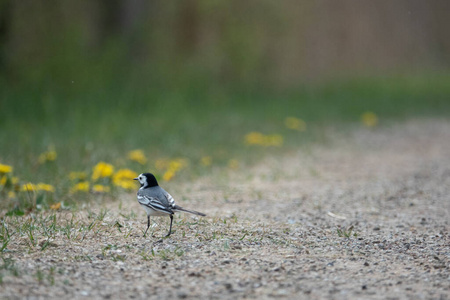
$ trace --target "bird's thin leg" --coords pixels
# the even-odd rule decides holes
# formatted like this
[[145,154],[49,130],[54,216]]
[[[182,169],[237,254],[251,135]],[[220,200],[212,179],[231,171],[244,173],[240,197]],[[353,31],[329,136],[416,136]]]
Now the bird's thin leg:
[[170,215],[170,219],[171,219],[169,232],[166,236],[166,237],[170,236],[172,227],[173,219],[173,215]]
[[148,219],[147,228],[144,234],[144,238],[145,237],[148,230],[150,226],[150,215],[148,215]]

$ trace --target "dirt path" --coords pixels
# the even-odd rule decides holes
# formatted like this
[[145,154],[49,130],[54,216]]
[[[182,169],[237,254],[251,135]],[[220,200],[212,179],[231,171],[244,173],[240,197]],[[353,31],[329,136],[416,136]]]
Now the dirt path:
[[[1,298],[130,298],[170,299],[183,298],[233,299],[238,298],[262,299],[276,297],[291,299],[450,299],[450,123],[446,121],[417,120],[377,130],[354,130],[349,138],[336,138],[326,146],[314,147],[280,158],[268,158],[255,168],[224,176],[220,175],[201,179],[193,185],[175,186],[171,184],[165,186],[178,200],[180,205],[206,212],[209,218],[197,219],[184,214],[176,217],[173,237],[157,242],[159,238],[168,228],[168,219],[159,219],[153,237],[142,238],[142,231],[145,227],[145,217],[132,195],[125,195],[123,201],[97,205],[73,216],[70,237],[62,230],[57,230],[50,240],[41,236],[35,247],[28,246],[27,237],[13,237],[3,258],[12,259],[19,275],[15,276],[12,267],[3,269],[3,283],[0,287]],[[56,222],[62,227],[68,224],[73,214],[61,212]],[[40,251],[46,240],[52,243]],[[105,207],[109,209],[105,215],[100,210]],[[119,207],[126,213],[120,214]]]

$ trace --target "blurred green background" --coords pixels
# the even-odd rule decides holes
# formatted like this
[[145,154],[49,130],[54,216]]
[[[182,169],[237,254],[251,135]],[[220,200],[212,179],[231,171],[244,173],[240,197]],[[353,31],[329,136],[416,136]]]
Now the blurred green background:
[[[450,111],[450,2],[446,0],[413,1],[409,0],[280,1],[260,0],[237,1],[203,0],[168,1],[156,0],[83,0],[76,1],[0,0],[0,163],[13,166],[15,175],[22,181],[43,181],[69,189],[70,181],[66,175],[71,171],[90,171],[97,162],[104,161],[139,172],[146,171],[165,173],[154,166],[158,159],[186,158],[190,162],[183,175],[203,173],[216,165],[236,168],[258,159],[260,153],[288,150],[311,141],[321,141],[324,128],[361,124],[361,116],[368,111],[377,117],[376,125],[413,117],[448,117]],[[282,146],[247,145],[245,138],[249,132],[283,136]],[[130,165],[125,155],[133,149],[142,149],[148,159],[147,163]],[[57,151],[58,159],[47,164],[38,163],[39,154],[50,149]],[[299,131],[285,126],[286,117],[293,117],[308,125]]]

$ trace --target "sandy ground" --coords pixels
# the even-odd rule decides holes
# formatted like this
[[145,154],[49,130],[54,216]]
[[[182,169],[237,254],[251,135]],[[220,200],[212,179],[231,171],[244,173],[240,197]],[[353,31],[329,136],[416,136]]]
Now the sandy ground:
[[[115,299],[119,298],[174,299],[180,298],[203,299],[269,298],[304,299],[450,299],[450,122],[435,120],[415,120],[374,130],[358,129],[344,137],[337,135],[326,145],[312,146],[283,157],[269,157],[251,169],[234,171],[226,176],[218,173],[193,183],[178,185],[171,183],[164,186],[176,199],[179,205],[205,212],[209,217],[202,218],[180,215],[175,218],[173,236],[161,241],[168,228],[168,218],[157,219],[152,231],[153,236],[141,237],[146,225],[145,217],[132,194],[124,196],[121,202],[94,204],[88,209],[75,215],[63,211],[58,214],[58,224],[62,226],[74,219],[71,239],[58,230],[50,239],[51,244],[42,251],[40,245],[47,240],[40,236],[36,247],[27,246],[26,237],[13,237],[3,258],[12,259],[19,275],[3,270],[0,298],[30,298]],[[100,219],[101,210],[106,208],[108,213]],[[84,229],[95,220],[92,231]]]

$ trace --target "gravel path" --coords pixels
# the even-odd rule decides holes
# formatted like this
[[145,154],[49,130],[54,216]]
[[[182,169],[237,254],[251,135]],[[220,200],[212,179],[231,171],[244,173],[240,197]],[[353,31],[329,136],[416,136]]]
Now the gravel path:
[[69,238],[63,230],[57,230],[50,239],[37,235],[36,245],[30,247],[27,236],[14,235],[3,256],[1,298],[42,298],[105,299],[130,298],[170,299],[185,298],[234,299],[239,298],[262,299],[271,298],[304,299],[450,299],[450,121],[417,120],[375,130],[357,129],[344,139],[338,136],[325,146],[316,146],[279,158],[269,157],[250,170],[240,170],[227,176],[218,174],[189,185],[165,185],[180,205],[207,213],[209,217],[200,219],[185,214],[175,217],[173,236],[159,242],[168,229],[168,219],[156,219],[152,237],[142,238],[146,220],[133,195],[125,195],[121,202],[94,204],[86,211],[75,214],[64,212],[58,213],[56,223],[62,227],[73,223]]

